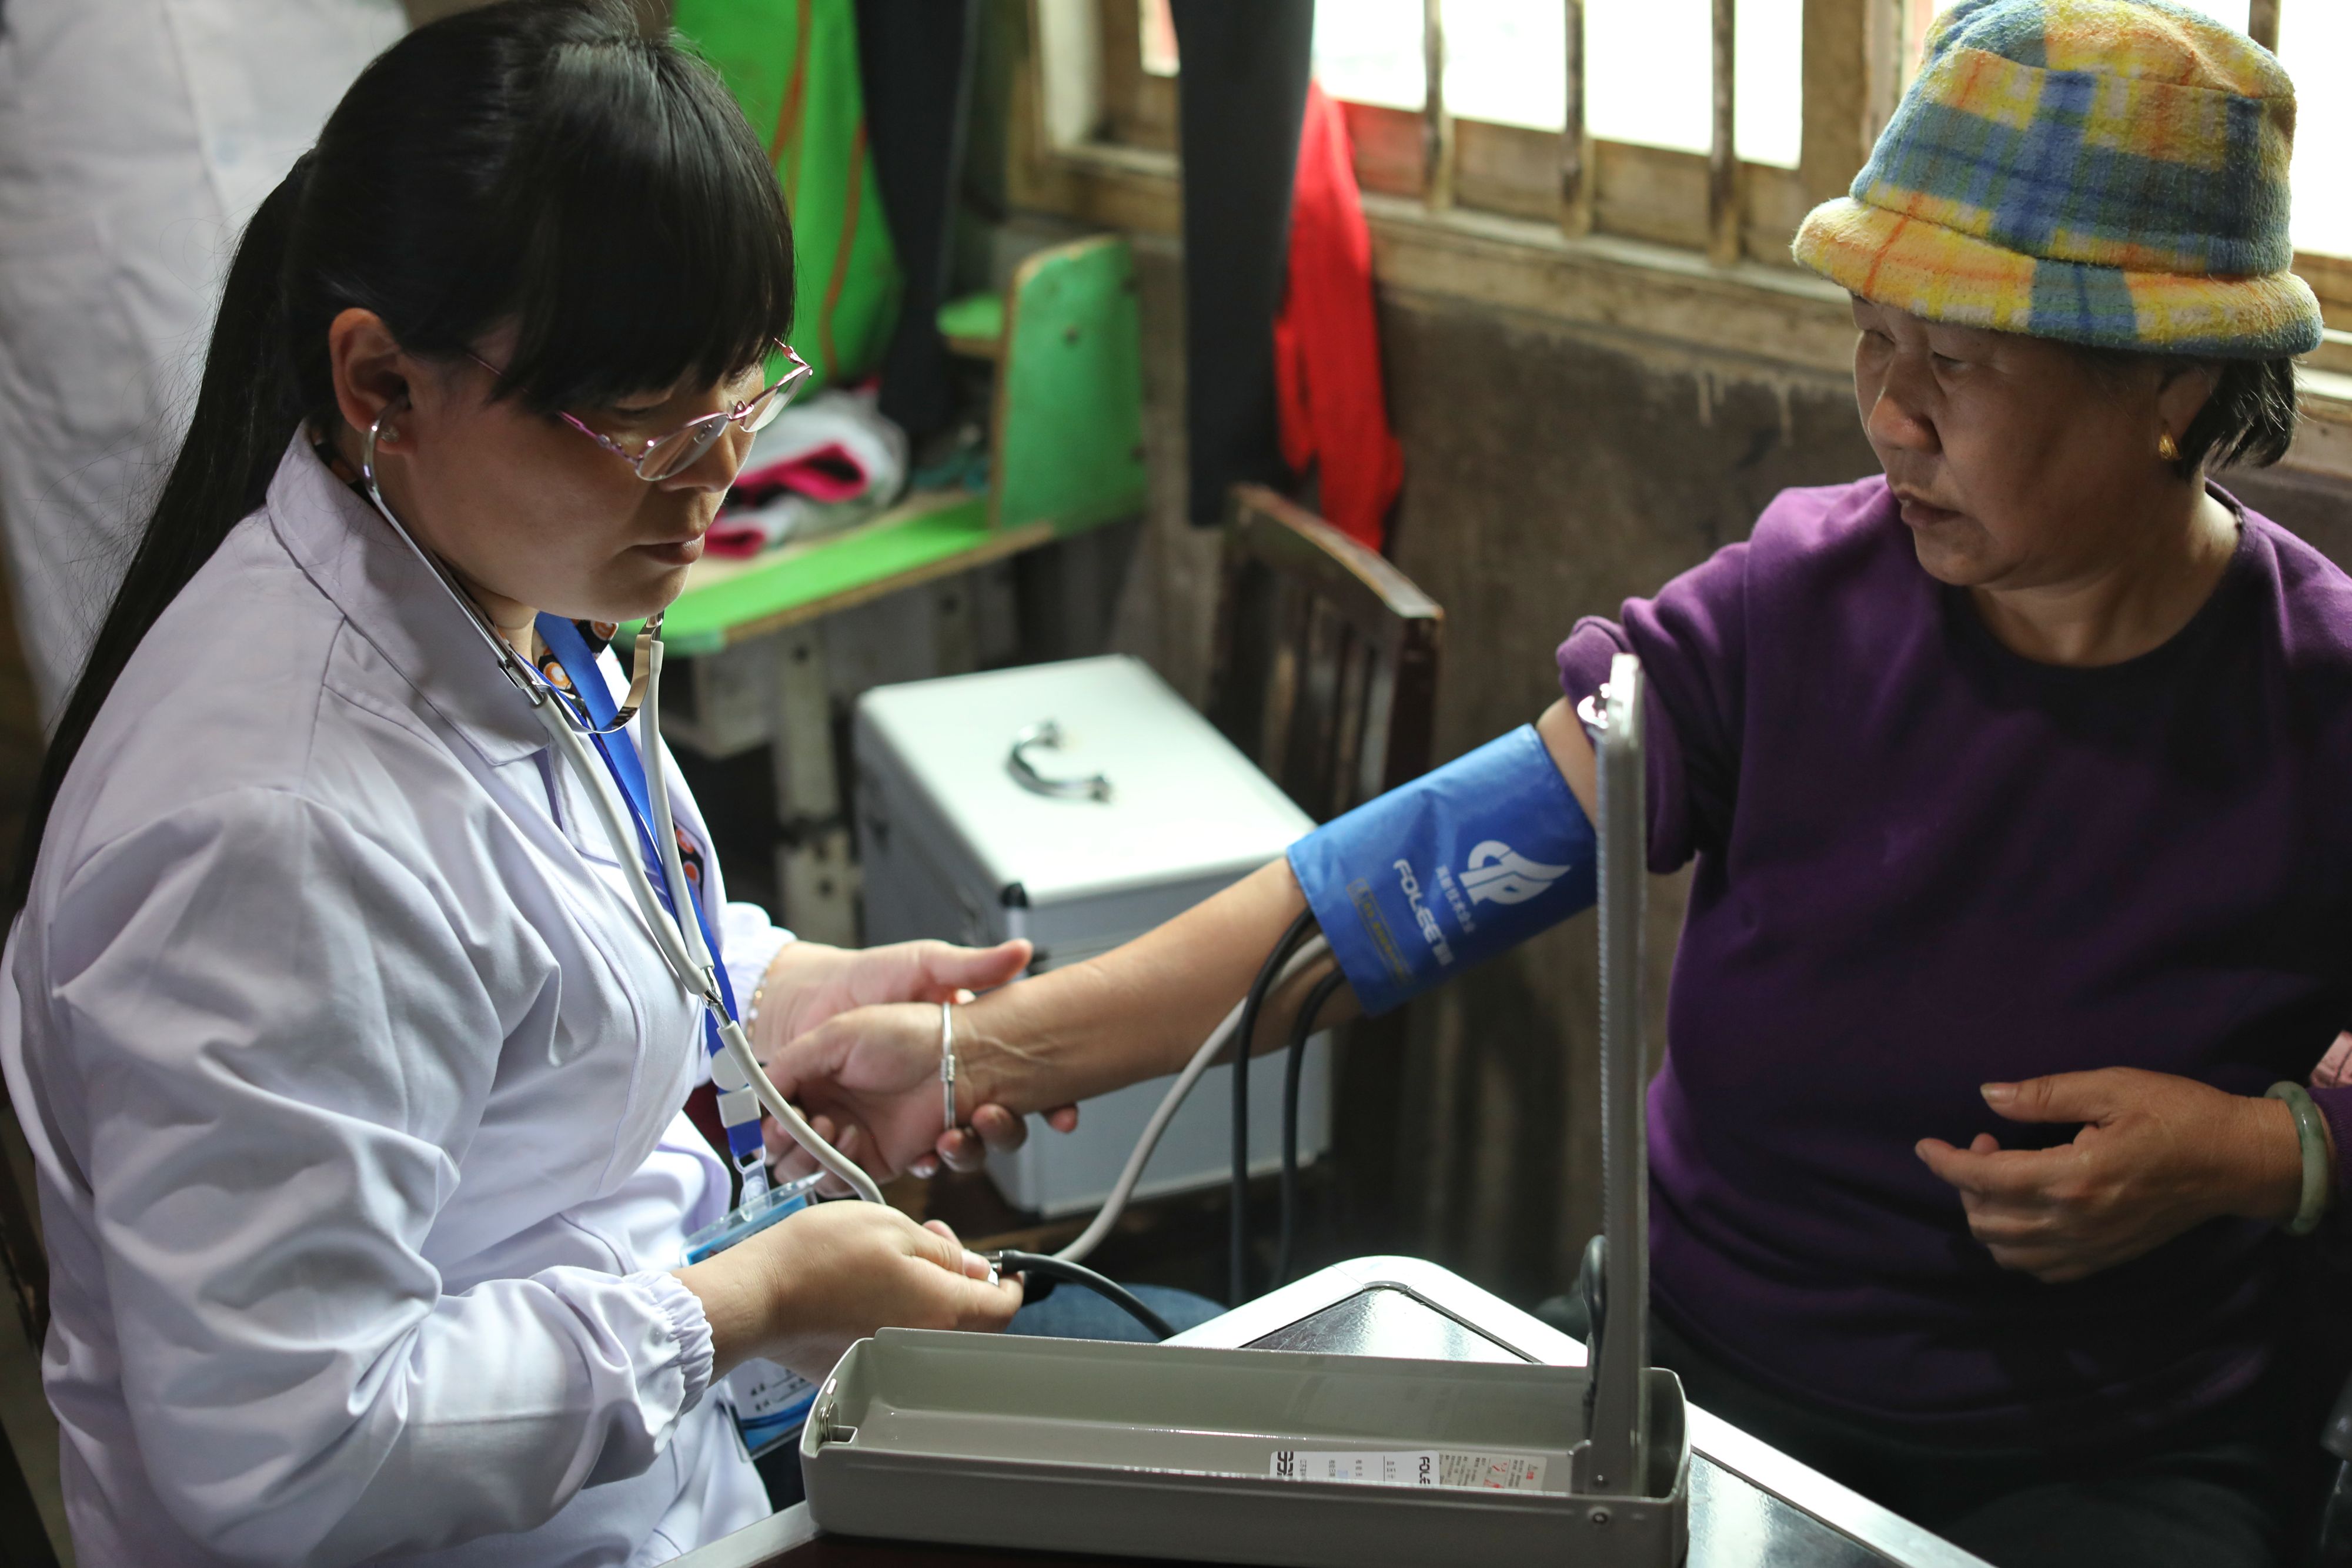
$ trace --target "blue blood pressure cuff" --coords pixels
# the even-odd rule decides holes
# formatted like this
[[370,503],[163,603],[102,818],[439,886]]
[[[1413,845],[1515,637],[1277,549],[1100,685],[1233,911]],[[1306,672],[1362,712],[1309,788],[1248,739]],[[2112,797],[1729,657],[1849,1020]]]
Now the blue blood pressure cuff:
[[1380,1014],[1594,904],[1598,851],[1593,829],[1532,725],[1525,726],[1342,816],[1293,844],[1288,855],[1295,875],[1366,1016]]

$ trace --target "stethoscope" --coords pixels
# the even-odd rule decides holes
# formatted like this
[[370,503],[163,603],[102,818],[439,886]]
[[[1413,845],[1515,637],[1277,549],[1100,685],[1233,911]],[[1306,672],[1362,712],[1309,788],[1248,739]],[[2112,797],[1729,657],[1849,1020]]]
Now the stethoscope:
[[[658,612],[645,620],[636,641],[630,691],[610,720],[599,723],[501,636],[445,565],[417,541],[383,499],[375,473],[376,447],[388,406],[363,434],[361,479],[367,498],[458,606],[509,681],[521,692],[594,808],[623,869],[635,904],[667,965],[688,996],[702,1004],[716,1032],[711,1068],[722,1097],[746,1091],[826,1171],[868,1202],[884,1201],[873,1177],[824,1140],[775,1087],[756,1058],[709,947],[698,897],[685,873],[659,747],[659,691],[663,650]],[[641,749],[649,823],[625,797],[611,757],[599,764],[590,746],[617,733],[621,745],[631,744],[624,727],[640,712],[648,746]],[[729,1126],[746,1206],[769,1188],[754,1113],[748,1141],[739,1134],[740,1122]],[[668,894],[666,906],[639,847],[640,835],[649,837]],[[690,921],[677,912],[696,910]]]

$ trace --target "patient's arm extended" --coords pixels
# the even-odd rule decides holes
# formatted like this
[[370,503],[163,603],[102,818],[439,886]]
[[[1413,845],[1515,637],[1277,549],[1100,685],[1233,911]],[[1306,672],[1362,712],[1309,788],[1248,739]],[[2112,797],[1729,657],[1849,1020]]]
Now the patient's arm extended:
[[[1003,1144],[1016,1119],[1180,1070],[1249,987],[1269,952],[1307,905],[1288,860],[1275,862],[1168,922],[1099,957],[993,991],[955,1010],[959,1118],[974,1129],[942,1132],[939,1007],[920,1003],[872,1007],[842,1014],[776,1052],[769,1069],[784,1094],[799,1102],[824,1132],[878,1174],[893,1173],[932,1153],[962,1169],[982,1156],[982,1140]],[[1587,818],[1594,814],[1596,795],[1594,753],[1568,702],[1556,702],[1535,725],[1544,747]],[[1331,963],[1328,958],[1296,974],[1267,998],[1250,1045],[1255,1053],[1286,1041],[1296,1011]],[[1345,985],[1324,1006],[1323,1023],[1355,1015],[1357,1000]]]

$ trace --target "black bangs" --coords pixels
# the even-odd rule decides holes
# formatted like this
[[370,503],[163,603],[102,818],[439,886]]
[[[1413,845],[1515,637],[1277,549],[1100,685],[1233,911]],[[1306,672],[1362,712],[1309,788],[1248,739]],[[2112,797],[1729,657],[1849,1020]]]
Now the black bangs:
[[667,46],[608,38],[562,45],[546,57],[520,131],[486,204],[491,222],[466,274],[502,297],[448,299],[446,321],[482,330],[511,322],[518,335],[504,371],[507,392],[542,413],[668,389],[686,380],[711,385],[765,359],[771,340],[787,337],[793,311],[793,259],[789,222],[774,173],[739,110],[710,67]]

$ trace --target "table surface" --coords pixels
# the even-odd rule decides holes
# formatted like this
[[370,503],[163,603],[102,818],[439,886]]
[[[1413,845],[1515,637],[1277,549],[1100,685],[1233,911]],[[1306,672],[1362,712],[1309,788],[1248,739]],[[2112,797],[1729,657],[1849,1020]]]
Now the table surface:
[[[1048,1553],[858,1540],[818,1534],[803,1504],[771,1522],[775,1535],[794,1543],[731,1563],[728,1568],[949,1568],[956,1563],[982,1568],[989,1564],[1045,1563],[1080,1568],[1144,1568],[1145,1560],[1080,1554]],[[1810,1528],[1778,1531],[1769,1523],[1734,1532],[1703,1529],[1702,1520],[1716,1510],[1717,1500],[1698,1484],[1699,1467],[1695,1466],[1692,1507],[1693,1542],[1686,1562],[1688,1568],[1801,1564],[1806,1568],[1874,1568],[1889,1561],[1809,1520]]]
[[[1187,1343],[1422,1358],[1582,1364],[1582,1345],[1444,1270],[1412,1260],[1371,1259],[1337,1265],[1178,1337]],[[1693,1406],[1688,1568],[1988,1568],[1979,1560]],[[680,1560],[677,1568],[901,1568],[1026,1562],[1137,1568],[1136,1559],[856,1540],[818,1534],[804,1504]]]

